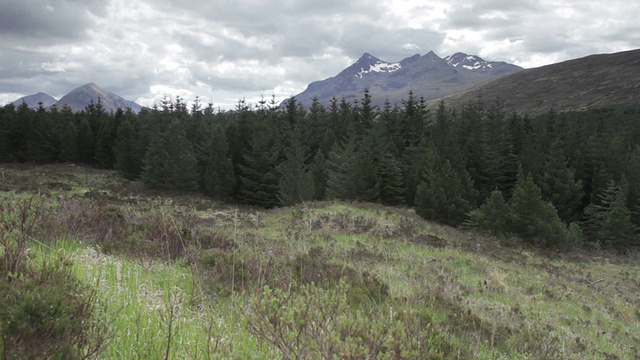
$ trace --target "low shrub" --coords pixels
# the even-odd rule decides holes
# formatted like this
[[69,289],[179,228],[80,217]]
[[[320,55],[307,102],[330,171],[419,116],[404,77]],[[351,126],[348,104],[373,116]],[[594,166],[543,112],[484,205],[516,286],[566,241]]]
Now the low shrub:
[[36,266],[30,263],[15,277],[4,277],[0,281],[0,297],[4,303],[0,310],[0,352],[4,359],[78,359],[87,358],[97,353],[104,343],[106,328],[99,322],[94,321],[93,312],[96,305],[96,294],[95,290],[81,283],[72,272],[71,263],[63,257],[57,256],[45,260],[43,264]]

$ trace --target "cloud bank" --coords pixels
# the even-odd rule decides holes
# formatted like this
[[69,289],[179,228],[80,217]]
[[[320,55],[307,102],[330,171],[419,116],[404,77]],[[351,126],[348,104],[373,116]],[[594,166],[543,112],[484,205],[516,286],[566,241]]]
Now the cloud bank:
[[640,4],[615,0],[574,2],[557,0],[530,1],[484,0],[469,2],[397,0],[372,2],[368,1],[252,0],[221,0],[216,2],[152,0],[3,0],[0,7],[0,103],[10,102],[20,96],[43,91],[59,98],[77,86],[93,81],[108,90],[147,106],[165,95],[178,95],[189,101],[198,96],[223,108],[231,108],[241,97],[253,102],[261,96],[282,98],[301,92],[311,82],[333,76],[367,52],[387,61],[396,61],[416,53],[424,54],[432,50],[442,57],[458,51],[479,55],[489,60],[503,60],[525,67],[533,67],[596,53],[616,52],[636,48],[640,42]]

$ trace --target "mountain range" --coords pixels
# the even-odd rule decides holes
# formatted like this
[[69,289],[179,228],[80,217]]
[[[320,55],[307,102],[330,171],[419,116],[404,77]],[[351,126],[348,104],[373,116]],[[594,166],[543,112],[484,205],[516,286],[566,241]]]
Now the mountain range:
[[[488,102],[499,98],[508,112],[516,111],[534,116],[548,112],[552,110],[557,112],[576,111],[616,106],[640,105],[640,49],[610,54],[598,54],[540,67],[528,69],[487,82],[466,90],[443,98],[447,107],[459,107],[481,96]],[[428,104],[436,107],[438,101],[433,101]]]
[[130,108],[135,113],[139,112],[142,108],[139,104],[125,99],[118,95],[105,90],[94,83],[88,83],[73,90],[58,100],[45,93],[40,92],[36,94],[23,97],[13,102],[14,105],[18,106],[25,102],[31,108],[37,109],[41,102],[43,107],[47,108],[54,105],[59,109],[68,106],[74,112],[79,112],[85,109],[91,102],[97,103],[99,99],[107,112],[115,111],[119,108],[124,109]]
[[422,56],[418,54],[404,59],[396,63],[383,61],[370,54],[366,53],[353,64],[342,71],[336,76],[309,84],[306,90],[299,94],[295,95],[296,101],[308,107],[316,97],[322,104],[328,104],[333,97],[339,99],[343,98],[349,102],[362,98],[364,89],[368,89],[374,105],[382,106],[387,100],[392,104],[399,103],[406,98],[409,91],[426,100],[435,99],[467,89],[475,85],[523,70],[521,67],[503,62],[487,61],[475,55],[469,55],[459,52],[444,58],[439,57],[433,51]]
[[[351,102],[362,98],[364,89],[369,89],[373,105],[383,106],[386,101],[399,105],[411,90],[416,97],[423,97],[431,108],[443,99],[448,107],[459,107],[481,96],[487,101],[501,99],[507,112],[516,111],[534,116],[553,110],[559,112],[619,105],[623,106],[640,104],[640,49],[610,54],[598,54],[531,69],[526,69],[504,62],[486,61],[478,56],[458,53],[442,58],[431,52],[406,58],[396,63],[386,62],[366,53],[357,61],[333,77],[309,84],[306,90],[295,96],[299,103],[309,107],[315,97],[325,105],[334,97]],[[138,113],[143,107],[105,90],[92,82],[77,88],[58,100],[42,92],[21,98],[13,102],[17,107],[23,103],[32,108],[38,108],[40,102],[45,109],[55,104],[59,109],[66,105],[76,112],[84,110],[91,100],[97,102],[99,98],[108,112],[121,108],[129,108]]]

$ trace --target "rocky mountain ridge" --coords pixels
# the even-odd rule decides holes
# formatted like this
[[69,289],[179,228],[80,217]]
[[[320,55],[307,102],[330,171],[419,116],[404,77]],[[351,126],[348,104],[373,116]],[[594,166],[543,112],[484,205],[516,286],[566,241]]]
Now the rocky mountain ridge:
[[356,62],[333,77],[309,84],[306,90],[299,94],[295,95],[296,100],[304,106],[309,106],[316,97],[322,104],[328,104],[333,97],[339,99],[343,98],[350,102],[361,98],[364,89],[368,89],[375,105],[381,106],[388,101],[393,104],[398,103],[411,91],[418,97],[422,97],[427,100],[439,98],[471,87],[480,83],[523,70],[519,67],[505,62],[486,61],[478,56],[458,53],[442,58],[431,51],[424,55],[417,54],[397,62],[386,62],[368,53],[363,54]]

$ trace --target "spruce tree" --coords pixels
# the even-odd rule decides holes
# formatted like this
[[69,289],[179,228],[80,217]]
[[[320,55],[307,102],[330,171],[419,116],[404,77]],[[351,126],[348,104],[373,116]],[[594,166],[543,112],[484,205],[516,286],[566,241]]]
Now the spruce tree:
[[557,139],[552,145],[539,181],[539,185],[542,191],[543,198],[552,203],[558,212],[559,217],[565,222],[568,223],[579,219],[578,209],[579,209],[583,195],[582,182],[575,180],[575,170],[569,167],[565,156],[561,140]]
[[114,150],[115,161],[114,168],[125,178],[131,180],[137,179],[140,175],[142,171],[142,164],[139,155],[136,131],[131,119],[125,119],[122,124],[118,127],[116,143]]
[[450,225],[459,225],[466,220],[468,214],[474,207],[474,194],[472,180],[464,168],[455,169],[448,160],[443,160],[433,148],[429,148],[421,182],[418,187],[415,201],[417,214],[426,219],[433,220]]
[[355,157],[355,147],[353,142],[349,142],[343,147],[337,144],[333,148],[330,152],[327,162],[327,169],[328,173],[327,184],[327,199],[340,199],[345,200],[354,198],[356,191],[354,182],[352,179],[353,175],[352,170]]
[[[95,159],[99,167],[105,169],[111,169],[114,167],[115,157],[113,150],[117,137],[117,130],[118,126],[113,116],[105,115],[99,118],[100,123],[96,139]],[[122,110],[118,109],[118,116],[122,117]]]
[[228,155],[228,147],[225,133],[221,126],[216,126],[213,131],[208,142],[208,152],[207,161],[205,167],[205,174],[203,178],[203,186],[205,194],[221,199],[226,199],[230,198],[235,190],[236,182],[234,171],[233,164]]
[[470,213],[470,223],[477,228],[495,235],[508,233],[511,229],[513,220],[511,210],[509,205],[505,200],[501,191],[495,189],[480,207]]
[[95,139],[93,131],[86,117],[81,116],[79,125],[77,129],[77,137],[76,141],[78,154],[77,160],[82,163],[87,164],[93,164],[95,160],[94,161],[95,149]]
[[525,175],[521,167],[518,173],[518,178],[513,195],[510,201],[510,207],[513,218],[509,231],[513,233],[522,239],[531,242],[539,242],[547,246],[562,245],[566,237],[566,228],[558,216],[556,209],[542,198],[542,194],[540,189],[535,183],[530,175]]
[[589,239],[603,243],[606,247],[615,248],[621,250],[630,246],[636,246],[640,244],[636,231],[637,230],[631,220],[631,212],[627,207],[628,188],[629,184],[624,175],[619,185],[611,179],[607,188],[598,194],[594,200],[585,210],[585,214],[586,218],[585,225]]
[[314,185],[313,176],[305,162],[305,150],[301,143],[300,138],[301,136],[296,127],[292,136],[292,141],[288,148],[284,150],[285,161],[276,167],[279,176],[278,183],[278,198],[281,205],[288,206],[307,201],[312,200],[315,190]]
[[640,145],[636,145],[635,149],[629,154],[625,170],[626,177],[627,177],[629,186],[628,189],[627,208],[631,211],[632,217],[632,221],[636,227],[640,227]]
[[159,134],[152,139],[144,159],[144,166],[142,176],[142,180],[147,187],[159,189],[169,189],[192,190],[196,189],[198,185],[197,160],[193,154],[193,151],[184,131],[178,121],[173,121],[170,125],[166,132]]
[[240,201],[245,204],[257,205],[266,208],[271,208],[278,205],[278,181],[275,170],[277,155],[277,150],[274,146],[274,140],[267,128],[254,133],[250,141],[249,147],[244,154],[242,163],[239,165],[238,180],[238,192],[237,196]]
[[325,157],[321,149],[319,149],[316,154],[310,167],[310,171],[312,175],[313,179],[314,187],[314,193],[313,200],[324,200],[326,196],[327,188],[328,175],[327,166],[327,162]]
[[376,187],[378,191],[377,198],[382,204],[389,205],[398,205],[405,202],[405,189],[403,175],[400,163],[392,153],[388,152],[384,152],[380,156],[376,165],[377,177],[377,182]]

